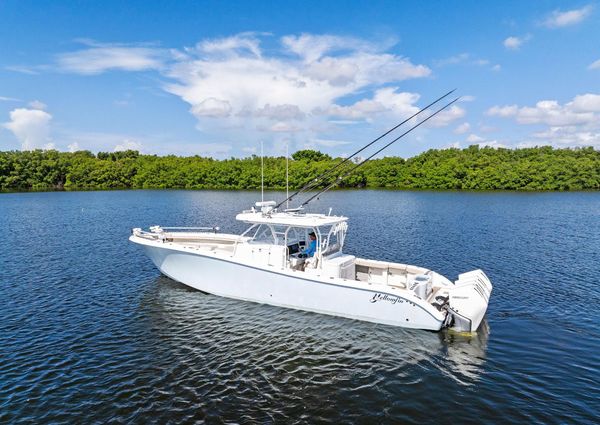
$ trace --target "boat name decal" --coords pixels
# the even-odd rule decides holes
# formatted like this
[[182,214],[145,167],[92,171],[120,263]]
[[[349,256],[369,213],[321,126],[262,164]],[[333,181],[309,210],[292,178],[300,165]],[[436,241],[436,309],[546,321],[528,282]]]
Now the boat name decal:
[[373,296],[370,300],[371,304],[380,301],[384,301],[389,302],[392,304],[403,303],[404,301],[405,300],[399,297],[386,294],[377,293],[373,295]]

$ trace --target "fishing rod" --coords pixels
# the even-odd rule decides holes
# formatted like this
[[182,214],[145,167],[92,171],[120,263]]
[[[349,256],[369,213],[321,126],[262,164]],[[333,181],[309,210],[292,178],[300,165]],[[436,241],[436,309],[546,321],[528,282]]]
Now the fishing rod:
[[299,209],[306,205],[311,201],[341,182],[341,181],[355,170],[366,163],[375,156],[391,145],[411,132],[456,102],[461,98],[458,97],[441,108],[417,124],[412,127],[396,138],[378,150],[370,156],[364,160],[357,164],[342,175],[338,177],[335,181],[331,183],[323,189],[312,196],[302,203],[298,208]]
[[273,209],[276,209],[296,196],[316,186],[320,180],[329,175],[338,168],[352,159],[356,155],[363,151],[404,124],[454,92],[457,89],[453,89],[421,109],[381,135],[357,151],[350,155],[342,161],[331,168],[325,171],[313,179],[312,179],[297,191],[276,205]]

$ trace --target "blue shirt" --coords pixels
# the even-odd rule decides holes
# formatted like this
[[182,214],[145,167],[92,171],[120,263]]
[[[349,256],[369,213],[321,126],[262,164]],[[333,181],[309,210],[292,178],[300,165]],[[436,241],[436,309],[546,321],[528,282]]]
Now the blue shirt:
[[312,240],[309,245],[304,251],[304,255],[305,254],[309,257],[315,256],[314,255],[316,251],[316,240]]

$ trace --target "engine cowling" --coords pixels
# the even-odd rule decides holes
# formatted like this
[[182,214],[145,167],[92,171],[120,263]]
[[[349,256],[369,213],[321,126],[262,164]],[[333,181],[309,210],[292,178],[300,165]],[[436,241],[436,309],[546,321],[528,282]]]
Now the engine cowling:
[[455,283],[454,287],[449,288],[448,314],[452,315],[453,321],[449,328],[462,332],[475,332],[479,326],[486,312],[489,300],[492,290],[492,286],[491,282],[485,273],[481,270],[476,270],[461,274]]

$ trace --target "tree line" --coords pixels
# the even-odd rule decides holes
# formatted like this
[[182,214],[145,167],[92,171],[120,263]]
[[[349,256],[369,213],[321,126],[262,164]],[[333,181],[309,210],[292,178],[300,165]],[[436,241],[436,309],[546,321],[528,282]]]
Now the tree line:
[[[511,149],[471,146],[464,149],[432,149],[411,158],[389,157],[371,160],[340,182],[339,187],[356,188],[364,187],[406,189],[470,190],[600,190],[600,152],[592,148],[560,149],[545,147]],[[198,156],[189,157],[144,155],[134,151],[92,153],[86,150],[70,153],[50,150],[0,152],[0,191],[52,190],[71,190],[143,188],[161,189],[166,188],[201,189],[259,189],[261,185],[261,158],[257,156],[219,160]],[[333,158],[315,150],[302,150],[293,154],[289,161],[289,188],[298,188],[329,168],[341,162],[343,158]],[[264,157],[264,184],[267,189],[284,189],[286,182],[286,157]],[[352,165],[346,164],[338,169],[343,170]]]

